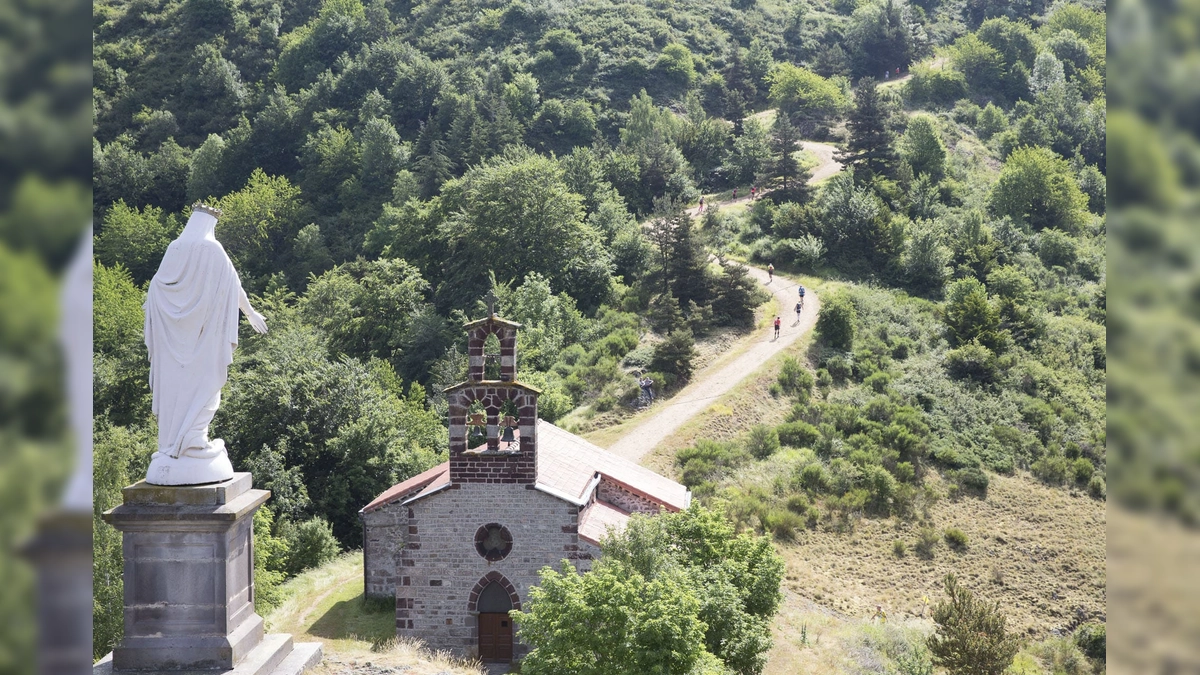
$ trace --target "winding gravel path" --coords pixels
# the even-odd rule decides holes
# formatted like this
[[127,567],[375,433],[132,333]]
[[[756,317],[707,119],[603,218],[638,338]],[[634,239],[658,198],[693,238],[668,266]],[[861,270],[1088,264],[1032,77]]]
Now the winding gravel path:
[[[692,418],[779,352],[792,344],[815,326],[820,304],[815,291],[808,290],[800,322],[796,322],[793,311],[798,295],[796,282],[777,276],[769,283],[766,269],[748,267],[751,276],[767,287],[778,301],[783,321],[780,338],[774,340],[771,327],[754,338],[755,342],[733,361],[698,373],[693,382],[668,401],[656,405],[657,412],[633,426],[607,448],[611,452],[637,462]],[[818,165],[813,169],[809,184],[824,180],[838,173],[843,166],[834,159],[835,146],[813,141],[801,141],[800,147],[818,157]],[[720,203],[720,207],[750,201],[749,195],[739,199]],[[698,208],[692,215],[699,216]]]
[[732,389],[741,380],[757,369],[773,356],[794,343],[815,326],[820,303],[815,291],[808,289],[800,322],[796,322],[794,308],[798,296],[797,283],[776,275],[774,281],[769,282],[766,270],[750,267],[750,275],[768,288],[779,302],[783,320],[780,337],[775,339],[771,328],[760,330],[749,347],[732,361],[698,373],[693,382],[668,401],[656,405],[657,412],[629,429],[625,434],[607,448],[611,452],[636,462],[676,431],[685,423]]

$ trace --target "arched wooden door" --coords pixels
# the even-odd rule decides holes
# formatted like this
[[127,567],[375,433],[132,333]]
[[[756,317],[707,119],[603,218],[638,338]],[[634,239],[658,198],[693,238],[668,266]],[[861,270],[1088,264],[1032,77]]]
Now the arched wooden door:
[[477,604],[478,610],[479,657],[483,661],[493,661],[508,662],[512,660],[513,650],[513,635],[512,622],[508,613],[513,607],[508,591],[500,584],[493,581],[481,591]]

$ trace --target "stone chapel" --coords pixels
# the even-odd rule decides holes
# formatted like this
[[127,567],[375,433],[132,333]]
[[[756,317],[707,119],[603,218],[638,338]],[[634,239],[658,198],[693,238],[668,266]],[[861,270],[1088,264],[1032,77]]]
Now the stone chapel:
[[[538,390],[518,381],[516,347],[519,324],[496,317],[490,307],[488,317],[467,324],[469,368],[467,381],[448,388],[449,461],[387,489],[359,512],[364,526],[364,584],[367,597],[395,599],[397,635],[421,639],[431,648],[502,663],[523,655],[529,649],[516,641],[508,610],[520,609],[543,566],[559,567],[564,559],[585,572],[599,553],[599,540],[608,528],[622,528],[633,513],[686,510],[692,497],[685,487],[537,418]],[[499,341],[499,354],[484,354],[489,335]]]

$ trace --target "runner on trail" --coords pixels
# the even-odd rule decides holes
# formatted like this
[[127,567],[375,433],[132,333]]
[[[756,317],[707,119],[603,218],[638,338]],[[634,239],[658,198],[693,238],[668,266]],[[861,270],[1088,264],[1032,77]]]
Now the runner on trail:
[[751,188],[751,196],[752,202],[755,198],[756,200],[757,189],[754,185]]
[[777,339],[779,338],[781,326],[781,320],[779,316],[776,316],[774,323],[774,338]]
[[735,200],[737,199],[737,189],[736,186],[733,190],[732,195],[732,199]]
[[773,279],[773,275],[774,269],[773,264],[769,264],[767,270],[768,271],[769,279],[769,283],[774,280]]
[[805,287],[803,285],[799,285],[798,289],[799,299],[799,306],[802,307],[806,291]]
[[699,205],[698,212],[703,212],[704,210],[704,198],[702,195],[699,199]]
[[797,324],[800,321],[803,304],[802,301],[798,301],[795,307],[795,310],[797,318]]

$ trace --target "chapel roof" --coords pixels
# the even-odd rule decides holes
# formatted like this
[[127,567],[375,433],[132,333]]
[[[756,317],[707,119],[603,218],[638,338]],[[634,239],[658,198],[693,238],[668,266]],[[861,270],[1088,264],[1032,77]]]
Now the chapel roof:
[[[597,474],[665,506],[670,510],[685,510],[690,502],[690,492],[685,486],[595,445],[544,420],[538,420],[537,487],[546,492],[577,503],[585,502],[594,487]],[[450,486],[449,462],[445,462],[388,489],[362,509],[362,513],[374,511],[388,504],[420,498]],[[596,522],[610,523],[616,516],[596,513]],[[595,503],[587,511],[595,509]]]

